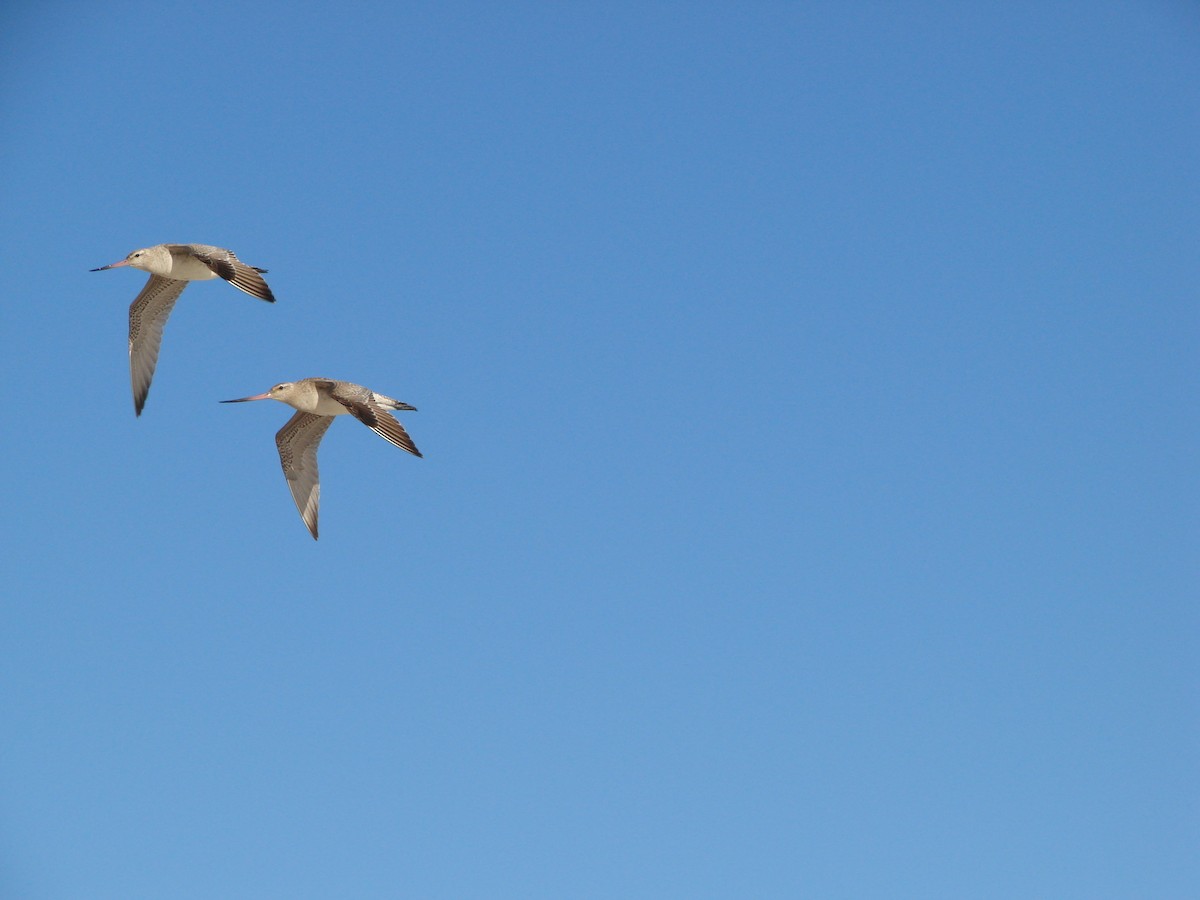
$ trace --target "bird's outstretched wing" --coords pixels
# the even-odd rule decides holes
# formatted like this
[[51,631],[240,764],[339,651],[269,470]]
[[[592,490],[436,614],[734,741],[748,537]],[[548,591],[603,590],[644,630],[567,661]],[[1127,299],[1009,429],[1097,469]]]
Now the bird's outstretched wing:
[[240,261],[232,251],[213,246],[192,244],[184,246],[199,260],[211,269],[214,273],[250,295],[269,302],[276,302],[273,294],[260,273],[268,271],[250,266]]
[[317,451],[321,440],[333,421],[333,417],[296,412],[275,436],[283,470],[299,513],[314,539],[318,539],[319,478]]
[[155,276],[151,276],[143,289],[131,304],[129,312],[129,351],[131,382],[136,413],[139,417],[144,406],[157,363],[164,327],[176,301],[186,285],[186,281]]
[[341,404],[360,421],[389,442],[419,457],[422,455],[399,421],[386,410],[374,402],[367,391],[346,391],[336,384],[330,391],[330,396]]

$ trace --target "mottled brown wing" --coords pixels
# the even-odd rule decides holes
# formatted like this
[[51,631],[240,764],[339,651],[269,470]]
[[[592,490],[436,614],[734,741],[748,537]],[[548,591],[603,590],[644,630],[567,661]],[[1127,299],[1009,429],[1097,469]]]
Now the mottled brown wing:
[[399,421],[388,412],[369,399],[366,390],[351,393],[335,389],[330,392],[331,396],[340,403],[355,417],[389,442],[419,457],[422,455]]
[[193,255],[207,266],[216,274],[250,295],[269,302],[276,302],[273,294],[260,273],[266,271],[248,265],[239,260],[233,252],[220,248],[207,245],[188,245]]
[[376,409],[376,423],[371,427],[373,431],[393,444],[419,457],[423,456],[417,448],[399,421],[387,411],[380,409]]
[[320,442],[334,418],[298,412],[277,432],[276,441],[282,467],[295,503],[302,518],[314,539],[318,539],[319,478],[317,452]]
[[151,276],[143,289],[131,304],[129,312],[129,351],[131,382],[136,414],[140,416],[144,406],[157,363],[164,327],[176,301],[186,285],[187,281]]

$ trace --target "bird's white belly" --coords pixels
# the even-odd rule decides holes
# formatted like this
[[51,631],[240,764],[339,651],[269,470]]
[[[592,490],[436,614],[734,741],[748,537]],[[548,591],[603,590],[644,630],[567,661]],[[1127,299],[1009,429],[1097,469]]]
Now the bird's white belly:
[[301,413],[312,413],[318,415],[346,415],[351,411],[330,397],[310,395],[306,397],[297,397],[289,403],[295,408],[299,409]]
[[348,414],[348,410],[341,403],[326,396],[318,396],[317,400],[313,408],[306,411],[325,416],[332,416]]
[[171,259],[170,270],[163,274],[169,278],[188,281],[212,279],[218,277],[207,265],[191,256],[172,255]]

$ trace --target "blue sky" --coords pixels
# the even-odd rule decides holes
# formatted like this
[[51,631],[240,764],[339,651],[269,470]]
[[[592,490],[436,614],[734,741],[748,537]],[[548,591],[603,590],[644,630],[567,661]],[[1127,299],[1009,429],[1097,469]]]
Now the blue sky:
[[[1187,2],[611,4],[232,4],[12,3],[0,15],[0,179],[8,300],[0,309],[8,412],[0,649],[0,894],[13,898],[246,897],[1195,897],[1200,890],[1197,562],[1200,9]],[[281,404],[217,405],[286,380],[321,375],[356,381],[419,407],[401,418],[426,458],[407,456],[349,418],[335,422],[322,447],[321,541],[308,538],[281,475],[272,436],[292,412]],[[189,286],[171,319],[144,416],[133,416],[126,353],[127,308],[146,278],[133,271],[87,272],[143,246],[169,241],[216,243],[269,270],[273,307],[219,282]]]

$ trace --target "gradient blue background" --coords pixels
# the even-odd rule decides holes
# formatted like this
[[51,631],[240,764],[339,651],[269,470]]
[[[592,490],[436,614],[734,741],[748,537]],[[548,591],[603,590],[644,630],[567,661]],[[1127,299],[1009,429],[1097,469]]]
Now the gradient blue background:
[[[1190,2],[413,4],[59,2],[8,4],[0,17],[4,516],[0,657],[0,896],[17,898],[578,897],[1200,897],[1197,613],[1200,282],[1200,6]],[[426,458],[410,458],[349,419],[336,422],[322,446],[322,541],[307,536],[281,475],[272,436],[292,411],[273,402],[226,408],[216,402],[314,374],[357,381],[420,407],[402,418]],[[216,243],[269,270],[275,307],[216,282],[190,286],[170,322],[145,415],[135,420],[128,381],[125,313],[145,275],[87,270],[164,240]]]

